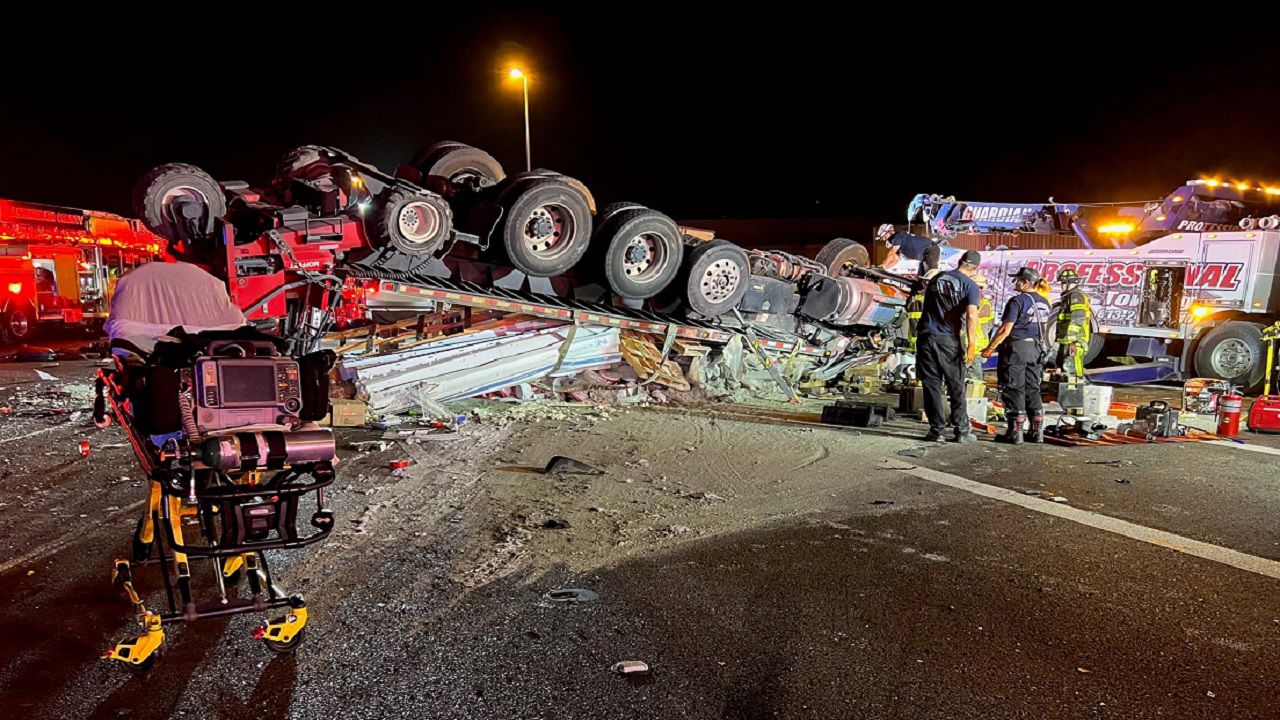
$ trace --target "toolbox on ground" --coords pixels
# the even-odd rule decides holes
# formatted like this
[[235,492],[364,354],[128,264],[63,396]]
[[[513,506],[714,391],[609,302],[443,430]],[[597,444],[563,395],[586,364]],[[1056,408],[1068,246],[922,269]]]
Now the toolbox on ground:
[[895,416],[894,410],[886,404],[859,402],[842,400],[823,408],[821,419],[823,423],[829,424],[860,427],[877,427],[887,420],[892,420]]
[[924,392],[922,386],[915,386],[902,389],[899,395],[899,404],[896,412],[908,414],[916,414],[924,410]]

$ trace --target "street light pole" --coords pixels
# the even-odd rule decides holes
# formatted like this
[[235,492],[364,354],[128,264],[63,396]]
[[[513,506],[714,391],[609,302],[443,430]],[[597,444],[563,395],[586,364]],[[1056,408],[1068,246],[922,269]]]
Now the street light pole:
[[521,77],[523,84],[524,120],[526,157],[526,170],[531,172],[531,153],[530,130],[529,105],[528,82],[528,75],[522,72]]
[[522,80],[523,94],[524,126],[525,136],[526,164],[526,170],[530,172],[532,168],[531,157],[530,126],[529,109],[529,82],[528,73],[517,67],[513,67],[507,73],[510,78]]

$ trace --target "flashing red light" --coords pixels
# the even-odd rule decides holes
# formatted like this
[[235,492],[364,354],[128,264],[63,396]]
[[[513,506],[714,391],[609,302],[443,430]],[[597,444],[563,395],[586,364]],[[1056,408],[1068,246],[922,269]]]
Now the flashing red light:
[[8,283],[7,289],[10,293],[16,295],[21,293],[23,289],[23,284],[20,282]]

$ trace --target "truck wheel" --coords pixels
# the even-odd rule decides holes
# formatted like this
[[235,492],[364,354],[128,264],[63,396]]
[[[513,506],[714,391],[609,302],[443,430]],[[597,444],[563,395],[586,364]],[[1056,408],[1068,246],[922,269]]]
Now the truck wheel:
[[531,174],[532,176],[548,177],[559,179],[573,187],[581,193],[586,200],[590,211],[593,216],[597,214],[597,205],[593,195],[587,185],[576,178],[555,171],[542,168],[535,168]]
[[501,203],[505,210],[502,241],[508,259],[515,268],[533,277],[554,277],[567,271],[580,261],[589,246],[592,229],[592,217],[588,202],[582,193],[564,178],[546,177],[527,180],[511,186],[502,194]]
[[746,291],[749,281],[749,261],[746,252],[726,239],[715,239],[695,246],[688,251],[685,260],[685,298],[689,306],[694,312],[707,317],[716,317],[730,311],[740,302]]
[[172,223],[168,207],[178,197],[196,198],[204,205],[205,211],[197,223],[198,228],[205,236],[213,231],[215,219],[225,214],[226,210],[225,198],[219,185],[210,175],[199,168],[188,164],[172,163],[155,167],[143,176],[135,186],[133,196],[133,205],[135,213],[151,231],[170,240],[181,240]]
[[815,258],[816,262],[826,268],[828,276],[837,277],[842,275],[846,264],[865,267],[870,264],[869,253],[865,246],[855,240],[847,238],[835,238],[827,243],[819,252]]
[[1082,364],[1087,366],[1091,363],[1101,354],[1106,342],[1106,336],[1098,333],[1095,327],[1092,333],[1084,356],[1082,359]]
[[29,305],[18,305],[9,309],[4,315],[3,332],[8,340],[15,343],[23,343],[29,340],[34,334],[37,323],[34,309]]
[[443,177],[453,184],[480,188],[495,185],[503,180],[506,175],[501,165],[493,156],[481,149],[454,141],[441,141],[433,144],[416,153],[409,164],[425,176]]
[[1265,371],[1265,345],[1261,338],[1264,325],[1252,322],[1232,320],[1212,328],[1197,345],[1194,356],[1196,375],[1226,380],[1242,388],[1246,393],[1254,391],[1262,385]]
[[452,214],[449,206],[445,200],[433,194],[418,193],[402,188],[390,187],[379,198],[379,207],[372,220],[371,234],[380,246],[389,246],[408,255],[423,256],[432,254],[441,248],[452,232]]
[[321,147],[313,145],[307,145],[292,149],[283,156],[277,165],[275,179],[278,184],[287,184],[294,179],[315,180],[331,174],[332,170],[331,160]]
[[625,211],[639,209],[648,209],[639,203],[627,202],[615,202],[607,205],[596,215],[594,223],[597,230],[597,236],[606,229],[606,227],[613,217]]
[[624,298],[643,299],[652,297],[667,287],[679,272],[684,249],[682,237],[676,223],[664,214],[647,208],[631,208],[610,216],[597,232],[592,245],[604,244],[603,266],[607,282],[613,291]]

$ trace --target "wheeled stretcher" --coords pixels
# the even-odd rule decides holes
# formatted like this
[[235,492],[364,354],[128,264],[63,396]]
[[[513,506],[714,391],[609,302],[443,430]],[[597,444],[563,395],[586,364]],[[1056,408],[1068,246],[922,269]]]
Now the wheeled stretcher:
[[[286,342],[246,326],[221,283],[194,265],[151,262],[120,278],[108,325],[115,366],[98,371],[94,419],[102,427],[118,421],[147,477],[148,501],[133,535],[131,556],[114,561],[113,583],[129,597],[143,632],[108,649],[102,657],[136,667],[149,668],[164,640],[164,625],[249,612],[271,615],[254,633],[273,652],[291,652],[303,641],[308,609],[302,595],[284,593],[274,582],[267,553],[297,549],[322,541],[334,527],[334,514],[325,506],[324,489],[334,481],[335,444],[331,431],[316,424],[328,411],[328,373],[335,357],[328,351],[290,358]],[[157,567],[168,609],[148,609],[134,579],[141,566]]]

